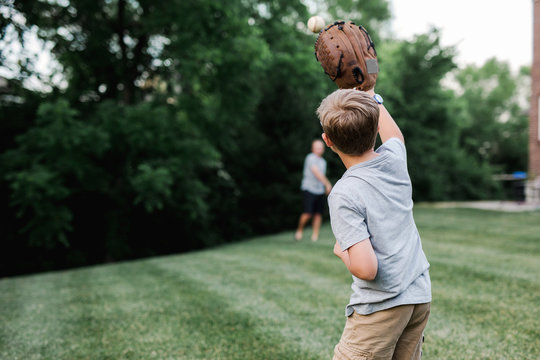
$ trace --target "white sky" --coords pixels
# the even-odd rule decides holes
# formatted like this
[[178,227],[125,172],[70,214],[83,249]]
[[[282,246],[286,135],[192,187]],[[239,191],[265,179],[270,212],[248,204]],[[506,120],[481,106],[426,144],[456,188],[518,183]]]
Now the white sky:
[[518,70],[522,65],[532,65],[533,0],[390,0],[390,6],[393,17],[392,24],[392,31],[397,38],[410,40],[414,34],[426,33],[432,25],[441,30],[441,41],[443,46],[457,45],[457,53],[456,62],[461,66],[467,64],[483,65],[486,60],[492,57],[509,62],[513,70]]

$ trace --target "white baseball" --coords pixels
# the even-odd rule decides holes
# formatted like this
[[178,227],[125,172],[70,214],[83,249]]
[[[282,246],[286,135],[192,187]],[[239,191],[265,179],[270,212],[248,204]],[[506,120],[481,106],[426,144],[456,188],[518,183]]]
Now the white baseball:
[[314,16],[310,17],[307,23],[307,28],[314,33],[318,33],[319,32],[323,29],[325,25],[324,20],[322,17],[318,16]]

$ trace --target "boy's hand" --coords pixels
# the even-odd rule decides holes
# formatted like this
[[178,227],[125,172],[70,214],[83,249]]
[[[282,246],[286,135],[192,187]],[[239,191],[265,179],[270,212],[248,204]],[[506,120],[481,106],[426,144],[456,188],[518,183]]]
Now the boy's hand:
[[335,255],[341,258],[342,254],[342,252],[339,244],[336,240],[336,243],[335,243],[333,251]]
[[334,254],[339,257],[353,275],[361,279],[368,281],[374,280],[377,274],[378,266],[378,262],[369,238],[368,238],[350,247],[348,250],[343,252],[337,240],[334,246]]
[[334,246],[334,250],[333,250],[335,255],[340,258],[347,268],[351,267],[350,266],[350,261],[348,251],[342,251],[342,250],[339,244],[336,239],[336,242]]
[[348,257],[348,252],[342,250],[337,240],[334,246],[334,250],[333,250],[335,255],[341,259],[345,261],[344,259],[347,257]]

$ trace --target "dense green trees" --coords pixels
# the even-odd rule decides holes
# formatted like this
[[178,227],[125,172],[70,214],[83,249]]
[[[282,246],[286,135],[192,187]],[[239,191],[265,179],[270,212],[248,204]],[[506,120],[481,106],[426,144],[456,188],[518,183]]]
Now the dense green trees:
[[[43,93],[23,88],[22,81],[36,74],[31,57],[14,63],[0,52],[0,58],[15,72],[6,94],[1,96],[0,195],[3,215],[0,219],[0,236],[14,248],[17,256],[3,255],[1,273],[20,272],[188,250],[294,226],[300,205],[299,187],[302,162],[311,141],[321,133],[314,111],[322,98],[334,89],[313,56],[314,35],[307,32],[304,21],[311,15],[301,0],[191,1],[175,0],[165,3],[142,0],[87,1],[83,0],[20,1],[2,6],[0,41],[13,41],[32,31],[52,46],[63,80],[47,83],[53,90]],[[525,134],[520,105],[514,99],[516,81],[503,64],[487,69],[466,68],[455,73],[463,93],[443,87],[440,82],[455,68],[452,49],[440,47],[437,31],[420,36],[413,42],[381,40],[378,31],[389,16],[386,0],[310,2],[310,7],[330,18],[346,17],[365,25],[378,43],[381,72],[377,88],[406,135],[415,200],[493,197],[497,187],[492,180],[493,171],[513,171],[511,164],[522,155],[524,149],[511,138]],[[505,75],[505,91],[500,95],[496,85],[478,99],[478,79]],[[344,170],[337,157],[328,153],[329,176],[336,180]],[[492,101],[484,109],[490,132],[484,132],[475,102]],[[496,143],[498,151],[483,157],[477,144]]]
[[527,130],[528,118],[528,109],[522,104],[523,100],[528,100],[529,84],[529,69],[521,69],[520,73],[514,75],[510,70],[508,64],[490,58],[481,68],[471,65],[458,72],[456,76],[462,90],[461,99],[464,103],[466,118],[460,145],[469,153],[480,161],[484,161],[490,164],[497,172],[510,173],[514,171],[527,171],[527,150],[528,134]]

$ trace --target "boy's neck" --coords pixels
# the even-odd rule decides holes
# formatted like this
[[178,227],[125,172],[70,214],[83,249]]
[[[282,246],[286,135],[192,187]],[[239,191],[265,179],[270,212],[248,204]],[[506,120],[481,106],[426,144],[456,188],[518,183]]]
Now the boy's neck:
[[351,155],[345,154],[341,152],[338,152],[338,154],[346,168],[347,169],[348,169],[353,166],[370,160],[374,158],[379,156],[380,155],[373,150],[375,149],[372,149],[360,155]]

